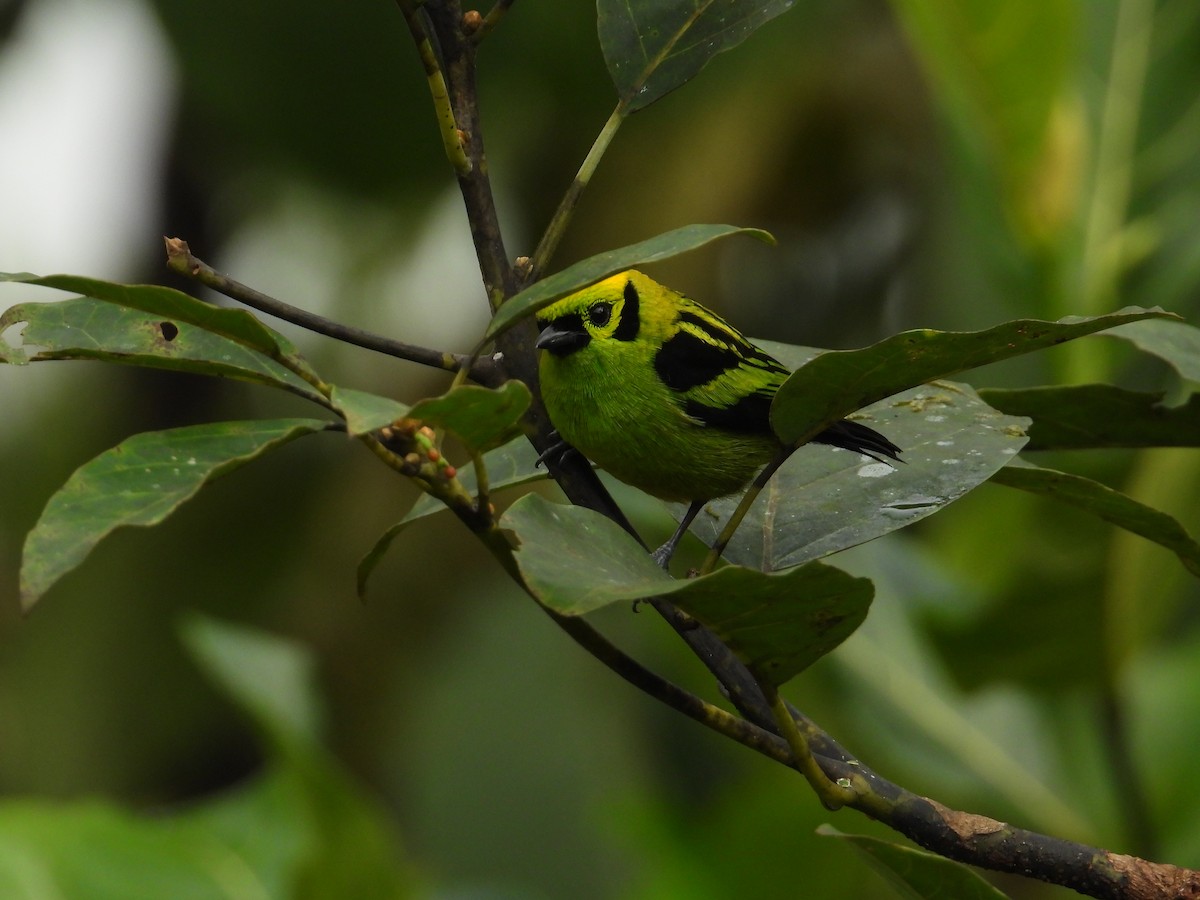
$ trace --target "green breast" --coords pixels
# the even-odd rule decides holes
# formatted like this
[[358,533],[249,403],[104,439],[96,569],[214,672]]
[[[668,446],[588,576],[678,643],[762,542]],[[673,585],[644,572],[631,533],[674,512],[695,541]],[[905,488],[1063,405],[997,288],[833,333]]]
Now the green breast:
[[735,492],[748,483],[758,469],[772,458],[780,445],[772,435],[739,433],[697,423],[682,412],[678,398],[656,377],[651,366],[605,366],[606,360],[580,353],[561,358],[543,352],[540,364],[543,397],[552,421],[562,438],[616,478],[663,499],[682,502],[710,499]]

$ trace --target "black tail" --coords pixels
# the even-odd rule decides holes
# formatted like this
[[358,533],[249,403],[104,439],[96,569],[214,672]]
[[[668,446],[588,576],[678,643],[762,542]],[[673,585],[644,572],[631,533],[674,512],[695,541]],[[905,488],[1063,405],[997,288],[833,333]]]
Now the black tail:
[[840,420],[813,438],[813,442],[829,445],[864,454],[882,463],[881,455],[897,461],[901,461],[899,455],[903,451],[885,436],[871,428],[853,421]]

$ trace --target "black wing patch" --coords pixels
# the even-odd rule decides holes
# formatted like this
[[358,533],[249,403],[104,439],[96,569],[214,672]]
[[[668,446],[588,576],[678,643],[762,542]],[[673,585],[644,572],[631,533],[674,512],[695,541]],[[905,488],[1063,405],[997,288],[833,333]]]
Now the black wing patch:
[[718,323],[686,310],[679,315],[679,320],[709,336],[716,343],[729,346],[735,350],[744,361],[761,369],[782,374],[786,377],[791,372],[775,359],[747,340],[740,334]]
[[729,346],[716,345],[685,331],[679,331],[662,345],[654,359],[655,370],[661,380],[674,391],[685,392],[695,387],[706,384],[731,369],[737,368],[743,361],[743,357]]
[[692,399],[684,400],[684,410],[686,414],[708,426],[743,433],[771,433],[769,415],[772,399],[770,395],[755,392],[745,396],[732,406],[721,408],[713,407]]

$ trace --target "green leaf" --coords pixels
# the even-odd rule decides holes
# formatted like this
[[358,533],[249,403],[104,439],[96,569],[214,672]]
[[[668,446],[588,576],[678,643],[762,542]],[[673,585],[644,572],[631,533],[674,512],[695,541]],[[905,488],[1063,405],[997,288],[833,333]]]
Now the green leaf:
[[1185,404],[1177,407],[1163,407],[1164,394],[1131,391],[1105,384],[1072,386],[1049,386],[1021,389],[981,389],[978,394],[988,404],[1007,414],[1030,417],[1033,421],[1025,450],[1078,449],[1133,447],[1200,446],[1200,395],[1191,395]]
[[348,434],[353,437],[376,430],[408,415],[408,407],[392,399],[362,391],[334,386],[330,398],[337,411],[345,420]]
[[135,435],[80,467],[50,500],[37,523],[25,540],[21,572],[21,594],[23,606],[27,611],[59,578],[80,564],[97,543],[119,526],[152,526],[161,522],[209,481],[235,469],[275,447],[326,428],[327,422],[310,419],[280,419],[206,424]]
[[621,102],[630,112],[644,108],[692,78],[718,53],[735,47],[768,21],[790,8],[794,0],[657,0],[653,3],[634,0],[598,0],[598,33],[604,57]]
[[445,429],[456,437],[472,452],[483,452],[506,443],[521,433],[520,422],[531,401],[529,389],[520,381],[512,380],[495,389],[471,385],[460,386],[441,396],[420,401],[409,410],[408,416],[431,426]]
[[1043,495],[1073,506],[1173,551],[1188,571],[1200,578],[1200,546],[1173,517],[1089,478],[1033,465],[1023,460],[1014,460],[1012,464],[997,472],[992,480],[999,484]]
[[41,277],[24,273],[10,274],[0,273],[0,281],[23,283],[69,291],[117,305],[149,313],[176,324],[186,323],[227,338],[275,359],[286,357],[308,369],[295,347],[284,337],[265,326],[253,315],[245,310],[219,307],[202,301],[174,289],[152,285],[127,285],[72,275],[54,275]]
[[[784,569],[857,545],[926,518],[989,479],[1023,447],[1025,420],[1003,415],[985,405],[968,385],[937,382],[909,390],[865,409],[851,417],[880,431],[902,448],[902,462],[893,465],[814,443],[798,449],[772,478],[751,507],[723,555],[727,561],[765,571]],[[710,501],[693,525],[691,531],[710,547],[740,501],[740,494]],[[798,365],[818,351],[766,341],[755,342],[789,367]],[[679,519],[687,506],[673,503],[672,512]]]
[[973,368],[1045,348],[1124,323],[1148,318],[1172,316],[1162,310],[1131,307],[1099,317],[1067,317],[1059,321],[1015,320],[979,332],[942,332],[926,329],[899,333],[865,349],[826,352],[796,370],[782,385],[773,402],[771,412],[772,427],[786,444],[809,438],[833,422],[869,404],[927,382]]
[[841,839],[854,848],[901,896],[910,900],[925,900],[929,898],[953,898],[957,900],[1005,900],[1006,896],[971,868],[963,864],[917,848],[908,847],[875,837],[846,834],[829,825],[822,825],[817,828],[817,834]]
[[557,300],[607,277],[633,267],[666,259],[697,248],[719,239],[737,234],[749,235],[769,244],[775,244],[774,238],[768,233],[759,229],[722,225],[688,225],[635,244],[601,253],[576,263],[561,271],[540,280],[511,298],[502,305],[492,320],[481,343],[492,340],[524,318],[534,314]]
[[1200,384],[1200,329],[1181,321],[1144,321],[1121,326],[1105,332],[1100,336],[1117,338],[1127,341],[1147,353],[1157,356],[1172,366],[1184,381]]
[[[489,490],[492,495],[505,489],[547,479],[549,475],[544,467],[536,468],[537,452],[526,440],[517,439],[482,455],[489,482]],[[357,589],[360,599],[366,597],[367,582],[395,539],[414,521],[447,510],[445,504],[431,495],[422,493],[404,519],[390,526],[376,541],[357,566]],[[473,495],[478,488],[473,462],[458,469],[458,478],[464,489]]]
[[[61,301],[17,304],[0,314],[0,362],[19,363],[58,359],[90,359],[237,379],[282,388],[323,404],[323,399],[310,385],[278,363],[241,344],[191,324],[104,301],[83,297]],[[25,322],[20,347],[8,344],[2,336],[7,328]],[[30,354],[31,347],[41,348]]]
[[580,507],[553,504],[536,495],[527,495],[512,505],[500,522],[512,531],[519,543],[515,558],[527,587],[540,602],[563,615],[579,615],[609,604],[663,596],[713,630],[745,662],[760,675],[780,685],[836,647],[863,622],[874,592],[870,582],[816,562],[773,575],[729,565],[697,579],[676,580],[659,568],[636,540],[599,513]]

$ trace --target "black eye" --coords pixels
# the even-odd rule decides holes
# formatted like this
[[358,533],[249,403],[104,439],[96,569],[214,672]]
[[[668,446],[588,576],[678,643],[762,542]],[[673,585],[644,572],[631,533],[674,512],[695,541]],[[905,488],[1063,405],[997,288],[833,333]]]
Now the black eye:
[[589,307],[587,315],[590,323],[596,327],[602,327],[608,324],[611,318],[612,312],[612,305],[607,302],[599,302]]

